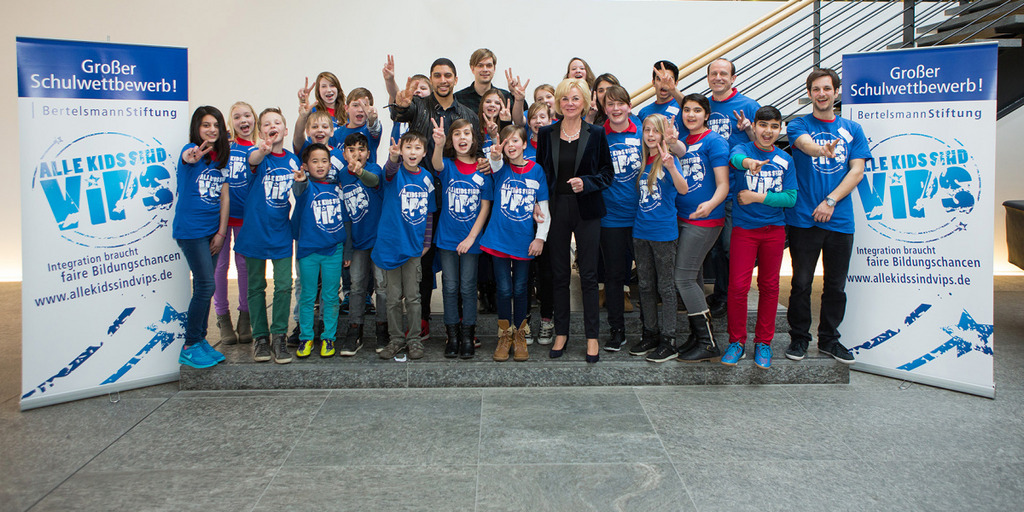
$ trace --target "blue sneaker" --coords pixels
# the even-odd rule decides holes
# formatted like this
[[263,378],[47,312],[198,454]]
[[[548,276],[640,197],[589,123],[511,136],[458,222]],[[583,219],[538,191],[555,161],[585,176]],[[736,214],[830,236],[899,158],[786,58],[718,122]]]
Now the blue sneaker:
[[729,344],[724,355],[722,356],[721,361],[722,364],[728,366],[736,366],[739,360],[744,358],[745,354],[745,347],[744,343],[734,342]]
[[224,355],[220,352],[215,349],[204,339],[199,343],[203,348],[207,355],[217,363],[224,361],[226,359]]
[[364,310],[364,315],[371,316],[376,314],[375,305],[371,295],[367,294],[366,296]]
[[339,314],[349,314],[350,298],[349,293],[345,293],[343,300],[339,303]]
[[196,343],[189,347],[183,347],[179,359],[179,364],[186,365],[197,369],[208,368],[216,365],[217,361],[211,358],[206,352],[201,343]]
[[758,368],[765,369],[770,369],[772,353],[770,345],[766,343],[755,343],[755,348],[754,363]]

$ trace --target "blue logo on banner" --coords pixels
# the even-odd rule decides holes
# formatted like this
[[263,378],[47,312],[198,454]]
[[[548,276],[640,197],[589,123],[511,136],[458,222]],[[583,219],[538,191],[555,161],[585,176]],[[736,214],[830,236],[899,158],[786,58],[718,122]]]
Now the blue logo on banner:
[[188,101],[187,50],[183,48],[140,46],[103,43],[78,42],[25,38],[17,38],[18,82],[19,97]]
[[951,144],[929,135],[911,133],[895,135],[883,140],[870,149],[875,158],[866,162],[865,176],[858,185],[859,196],[870,228],[881,235],[894,240],[913,243],[933,242],[966,228],[969,215],[978,201],[981,188],[981,172],[970,152],[954,139]]
[[997,45],[993,43],[989,45],[972,45],[923,49],[916,49],[912,51],[887,51],[843,56],[843,100],[849,104],[989,100],[996,100]]
[[171,208],[174,198],[170,185],[171,173],[167,166],[174,163],[161,143],[155,139],[147,141],[123,133],[101,132],[84,136],[68,143],[58,137],[42,155],[32,179],[32,189],[43,193],[62,237],[74,243],[88,247],[118,247],[136,242],[167,224],[165,211]]

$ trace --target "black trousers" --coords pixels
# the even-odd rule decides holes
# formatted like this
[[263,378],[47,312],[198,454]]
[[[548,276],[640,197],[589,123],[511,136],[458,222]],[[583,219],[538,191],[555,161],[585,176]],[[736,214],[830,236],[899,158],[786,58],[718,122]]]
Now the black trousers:
[[792,341],[808,346],[810,341],[811,305],[810,297],[815,269],[820,254],[822,261],[824,278],[818,332],[819,347],[840,339],[838,328],[844,318],[847,299],[845,292],[845,287],[853,245],[853,234],[840,233],[815,226],[804,228],[787,226],[793,272],[791,291],[787,317]]
[[605,306],[608,312],[608,322],[611,329],[624,329],[624,285],[628,284],[633,261],[633,246],[632,227],[612,228],[601,227],[600,232],[600,247],[604,262]]
[[568,335],[570,318],[570,289],[571,267],[570,246],[571,240],[575,235],[578,268],[580,277],[584,317],[585,338],[599,338],[599,306],[597,272],[598,255],[600,248],[600,219],[581,220],[575,195],[563,194],[554,196],[555,206],[546,250],[550,249],[550,256],[553,287],[555,335]]

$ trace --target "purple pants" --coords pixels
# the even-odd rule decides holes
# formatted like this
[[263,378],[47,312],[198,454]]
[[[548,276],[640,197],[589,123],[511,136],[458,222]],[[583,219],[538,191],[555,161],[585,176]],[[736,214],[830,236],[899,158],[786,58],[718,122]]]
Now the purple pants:
[[[241,226],[229,226],[222,250],[219,253],[214,273],[215,291],[213,298],[216,315],[229,314],[229,304],[227,294],[227,275],[230,264],[230,250],[233,236],[236,238]],[[234,256],[239,290],[239,302],[238,311],[249,311],[247,296],[248,290],[248,278],[244,256],[235,252]]]

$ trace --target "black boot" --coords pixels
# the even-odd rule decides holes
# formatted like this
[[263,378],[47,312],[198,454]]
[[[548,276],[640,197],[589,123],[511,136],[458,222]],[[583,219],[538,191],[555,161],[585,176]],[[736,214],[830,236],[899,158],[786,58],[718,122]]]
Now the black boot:
[[462,329],[460,324],[446,324],[445,327],[446,328],[447,340],[444,353],[444,358],[455,358],[459,356],[459,340]]
[[470,325],[468,326],[463,326],[459,334],[459,357],[462,359],[470,359],[474,357],[475,353],[475,325]]
[[713,362],[721,359],[721,353],[713,338],[711,330],[711,313],[707,310],[698,314],[688,316],[690,328],[695,337],[695,346],[685,352],[681,352],[678,359],[685,362]]
[[696,336],[691,327],[690,333],[688,335],[687,339],[678,347],[678,351],[680,355],[684,354],[691,350],[697,345]]

